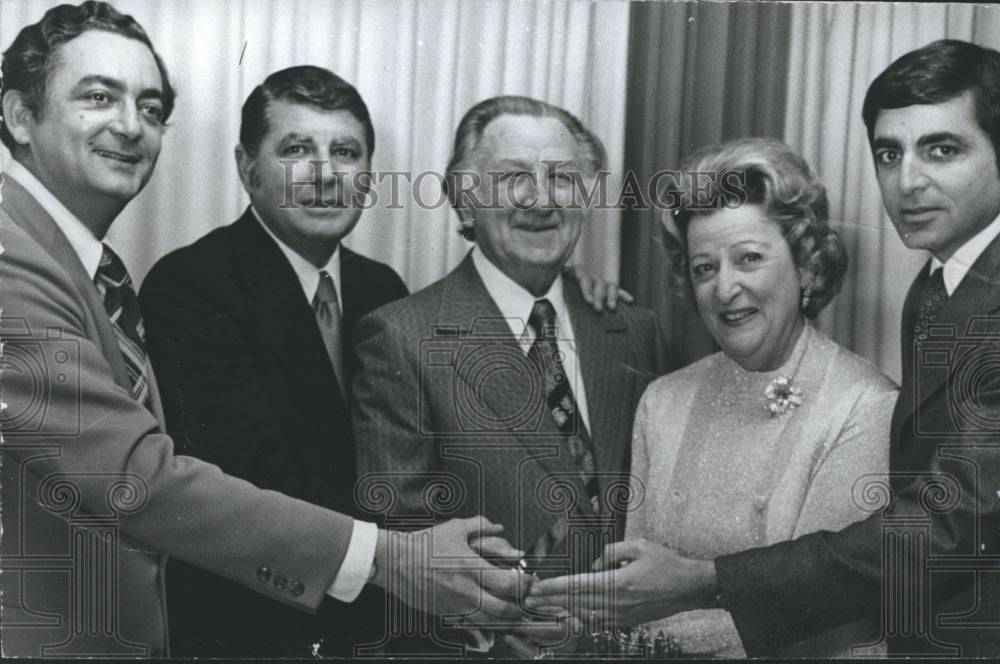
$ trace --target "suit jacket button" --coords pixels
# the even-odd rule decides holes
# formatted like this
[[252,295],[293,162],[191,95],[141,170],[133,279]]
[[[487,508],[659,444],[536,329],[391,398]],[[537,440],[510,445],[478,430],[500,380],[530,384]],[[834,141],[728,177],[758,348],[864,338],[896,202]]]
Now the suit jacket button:
[[257,577],[261,580],[266,582],[270,579],[271,575],[271,570],[266,566],[260,566],[257,571]]
[[291,586],[290,591],[291,595],[298,597],[304,593],[305,588],[303,584],[299,581],[295,581]]
[[283,590],[287,587],[288,582],[286,577],[282,575],[277,575],[279,576],[275,576],[273,583],[276,588]]

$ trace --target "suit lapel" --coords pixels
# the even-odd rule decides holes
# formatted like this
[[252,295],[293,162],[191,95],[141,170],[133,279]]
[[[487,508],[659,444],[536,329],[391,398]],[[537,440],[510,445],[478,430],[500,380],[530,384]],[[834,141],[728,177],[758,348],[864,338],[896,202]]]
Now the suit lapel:
[[[456,377],[463,382],[465,393],[476,398],[485,422],[496,423],[498,433],[508,430],[512,420],[521,424],[513,430],[522,434],[510,436],[520,445],[528,447],[562,441],[553,416],[544,408],[533,417],[515,417],[519,413],[525,413],[525,404],[544,402],[544,380],[528,362],[499,309],[486,289],[471,259],[468,255],[447,279],[437,320],[439,329],[452,331],[462,338],[456,360]],[[566,453],[537,460],[548,472],[563,475],[576,483],[582,495],[586,495],[575,466]],[[485,372],[490,367],[502,370]]]
[[362,258],[341,243],[340,270],[341,274],[340,293],[343,315],[343,327],[342,331],[344,359],[348,374],[345,378],[345,384],[350,385],[353,378],[360,369],[360,363],[354,348],[354,332],[360,319],[373,308],[371,303],[374,295],[371,291],[371,284],[366,282],[366,275],[362,267]]
[[[931,336],[930,342],[936,340],[954,350],[953,340],[965,339],[988,331],[977,326],[975,319],[997,314],[1000,310],[1000,236],[981,254],[953,294],[948,299],[939,312],[935,325],[947,326],[954,336],[942,337]],[[922,404],[945,387],[950,371],[921,371],[921,358],[914,354],[912,329],[915,318],[915,311],[921,296],[917,288],[911,288],[902,317],[902,354],[904,367],[903,386],[893,428],[893,442],[899,442],[902,425],[911,419]],[[954,367],[955,356],[952,352],[949,369]],[[996,332],[995,322],[991,331]],[[922,270],[928,269],[926,264]]]
[[[80,298],[85,302],[87,311],[97,333],[102,353],[110,365],[116,383],[131,393],[131,385],[113,327],[107,315],[102,301],[90,277],[86,272],[76,252],[56,223],[31,194],[12,178],[6,178],[2,184],[3,206],[19,226],[23,228],[64,270],[74,285]],[[159,397],[154,387],[153,392],[155,401]],[[159,410],[158,400],[155,410]],[[149,379],[152,385],[152,372]]]
[[627,338],[628,325],[624,318],[609,313],[597,314],[583,300],[576,282],[566,282],[563,286],[576,340],[587,400],[591,436],[598,470],[602,472],[616,471],[624,467],[625,441],[629,439],[629,435],[618,430],[622,425],[631,427],[631,418],[620,416],[628,401],[628,384],[614,379],[611,373],[616,365],[627,364],[627,358],[622,355],[623,349],[619,347],[618,340]]
[[289,386],[298,391],[294,398],[301,401],[304,412],[332,412],[343,418],[348,418],[346,404],[338,385],[310,305],[305,296],[297,276],[281,251],[249,210],[234,225],[234,276],[249,303],[251,316],[267,344],[289,376]]

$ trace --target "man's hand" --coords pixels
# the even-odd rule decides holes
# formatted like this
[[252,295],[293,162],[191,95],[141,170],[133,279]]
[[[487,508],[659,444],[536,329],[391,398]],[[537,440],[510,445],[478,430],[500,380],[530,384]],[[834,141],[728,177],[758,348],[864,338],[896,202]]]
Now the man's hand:
[[714,562],[685,559],[667,547],[644,540],[632,540],[608,545],[592,567],[606,571],[547,579],[534,584],[525,603],[529,607],[562,607],[584,620],[588,628],[594,630],[609,628],[614,625],[634,625],[666,617],[684,611],[717,607],[717,584]]
[[527,593],[522,574],[491,565],[470,547],[470,538],[486,539],[486,550],[507,554],[524,555],[497,538],[504,526],[493,524],[482,516],[464,519],[457,519],[417,532],[405,532],[380,530],[375,559],[377,570],[372,582],[398,597],[405,604],[420,611],[437,615],[464,616],[461,622],[480,627],[507,627],[521,618],[521,612],[514,598]]
[[578,265],[572,265],[565,268],[564,275],[577,281],[580,287],[583,299],[592,306],[595,311],[602,312],[606,306],[608,310],[612,311],[616,310],[619,299],[626,303],[631,304],[634,300],[632,295],[618,286],[615,282],[608,281]]

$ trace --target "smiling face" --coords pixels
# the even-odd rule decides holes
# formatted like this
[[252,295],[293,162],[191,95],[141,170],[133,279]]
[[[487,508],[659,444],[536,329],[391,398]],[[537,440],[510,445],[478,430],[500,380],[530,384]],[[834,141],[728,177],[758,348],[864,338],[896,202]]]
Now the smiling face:
[[[567,128],[557,118],[520,115],[501,115],[488,124],[476,149],[475,168],[482,178],[475,197],[485,205],[471,207],[477,243],[484,256],[518,284],[537,296],[546,292],[571,255],[590,211],[573,199],[577,190],[567,172],[578,171],[586,182],[588,168],[580,153],[580,147]],[[546,165],[546,161],[559,163],[554,169]]]
[[880,111],[875,124],[873,146],[877,175],[885,207],[903,242],[910,248],[927,249],[945,261],[960,247],[1000,215],[1000,175],[993,146],[989,136],[977,123],[971,91],[943,103],[915,105]]
[[[318,267],[322,267],[337,248],[339,242],[354,228],[363,210],[367,189],[356,179],[359,173],[371,169],[363,124],[347,110],[324,110],[320,108],[279,99],[270,102],[267,107],[268,131],[261,140],[256,156],[251,156],[243,146],[237,146],[237,159],[241,178],[255,208],[268,228],[289,247]],[[320,188],[313,184],[321,171]],[[291,182],[303,183],[286,188],[286,179]]]
[[153,54],[139,41],[101,30],[90,30],[59,46],[53,53],[52,70],[47,80],[45,97],[36,119],[24,106],[21,97],[9,101],[17,106],[4,114],[10,131],[18,145],[15,155],[63,204],[93,230],[104,222],[93,219],[111,214],[111,220],[145,185],[151,175],[160,151],[163,128],[162,82]]
[[694,217],[687,232],[689,264],[697,308],[712,335],[725,353],[747,370],[767,371],[779,368],[789,357],[804,325],[804,318],[799,309],[803,273],[795,264],[789,247],[777,222],[768,219],[765,209],[758,205],[747,205],[734,209],[721,209],[710,214]]

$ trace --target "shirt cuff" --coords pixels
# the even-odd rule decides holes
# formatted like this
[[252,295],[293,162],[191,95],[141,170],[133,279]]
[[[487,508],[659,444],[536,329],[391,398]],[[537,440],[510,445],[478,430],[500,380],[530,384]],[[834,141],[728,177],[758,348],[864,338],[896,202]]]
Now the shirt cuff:
[[351,538],[344,560],[327,594],[340,601],[348,603],[352,602],[357,598],[368,581],[374,560],[378,536],[378,527],[373,523],[354,520]]

